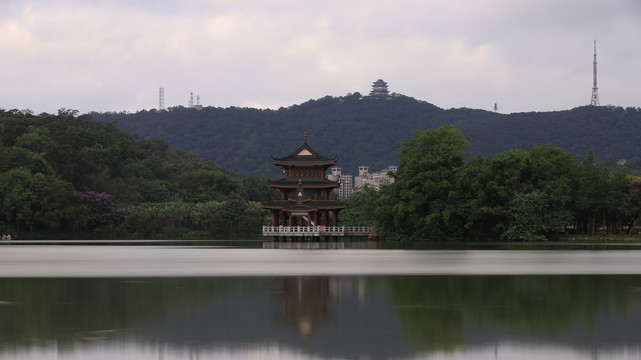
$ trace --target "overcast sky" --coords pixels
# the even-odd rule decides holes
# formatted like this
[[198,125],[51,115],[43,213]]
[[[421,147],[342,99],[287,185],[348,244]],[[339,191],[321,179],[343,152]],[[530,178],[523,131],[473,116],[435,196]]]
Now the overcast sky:
[[357,91],[366,96],[377,78],[388,82],[390,90],[448,109],[462,107],[491,110],[496,102],[501,113],[564,110],[590,103],[592,89],[593,41],[597,39],[599,96],[601,104],[641,107],[641,0],[415,0],[320,1],[284,0],[183,0],[177,1],[91,0],[0,0],[0,108],[55,113],[60,108],[76,109],[83,113],[91,111],[134,111],[159,107],[159,87],[165,87],[165,107],[188,105],[191,91],[203,106],[279,108],[327,96],[341,96]]

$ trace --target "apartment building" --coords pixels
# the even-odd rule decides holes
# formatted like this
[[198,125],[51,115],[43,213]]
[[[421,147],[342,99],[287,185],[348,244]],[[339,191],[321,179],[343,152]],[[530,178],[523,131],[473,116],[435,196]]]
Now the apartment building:
[[327,177],[328,180],[339,181],[338,197],[342,199],[347,199],[354,193],[360,191],[364,186],[368,185],[378,191],[384,185],[390,184],[394,182],[394,179],[387,174],[391,171],[396,172],[397,170],[397,166],[393,165],[386,169],[370,174],[368,166],[358,166],[358,175],[354,176],[347,174],[343,174],[341,167],[332,167]]

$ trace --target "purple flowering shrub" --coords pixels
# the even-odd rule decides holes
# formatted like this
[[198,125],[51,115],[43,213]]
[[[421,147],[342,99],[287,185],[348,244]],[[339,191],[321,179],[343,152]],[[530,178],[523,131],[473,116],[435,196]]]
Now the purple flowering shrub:
[[624,200],[624,208],[628,214],[633,215],[638,214],[641,209],[641,180],[637,179],[633,179],[629,184],[627,193]]
[[79,192],[83,200],[88,207],[91,224],[95,226],[99,226],[115,223],[115,217],[114,202],[111,200],[113,196],[104,192],[86,191],[88,192]]

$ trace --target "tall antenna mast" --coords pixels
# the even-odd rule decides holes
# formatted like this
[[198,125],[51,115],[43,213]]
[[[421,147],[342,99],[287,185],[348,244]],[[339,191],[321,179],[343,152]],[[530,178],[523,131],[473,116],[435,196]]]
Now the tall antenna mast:
[[599,106],[599,100],[597,82],[597,63],[596,44],[596,40],[594,40],[594,47],[593,74],[593,84],[591,100],[591,105],[594,106]]
[[164,87],[160,87],[159,90],[159,110],[165,110],[164,99]]
[[189,107],[193,107],[193,92],[190,93]]

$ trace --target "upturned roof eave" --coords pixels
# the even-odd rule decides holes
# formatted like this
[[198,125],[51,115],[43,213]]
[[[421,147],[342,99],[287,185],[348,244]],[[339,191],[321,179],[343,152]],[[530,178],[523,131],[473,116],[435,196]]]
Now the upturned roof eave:
[[314,158],[304,158],[300,157],[295,157],[273,158],[273,165],[331,165],[336,164],[337,160],[336,157],[332,158],[326,158],[322,159]]
[[[316,185],[304,186],[303,188],[307,190],[308,189],[329,188],[334,188],[340,186],[339,184],[330,184],[326,185]],[[271,187],[276,188],[293,188],[293,189],[297,188],[297,185],[285,185],[273,184],[273,183],[268,185]]]
[[265,204],[260,206],[260,207],[264,209],[277,210],[293,212],[296,211],[305,211],[312,212],[322,210],[330,210],[343,209],[347,208],[347,205],[341,205],[337,204],[335,205],[315,206],[313,207],[311,206],[306,209],[288,207],[284,205],[273,205]]
[[[271,156],[275,163],[278,162],[285,162],[307,160],[312,159],[316,159],[322,162],[337,162],[337,157],[335,154],[333,158],[323,156],[319,153],[310,147],[307,143],[307,137],[305,134],[305,139],[302,145],[289,155],[284,157],[276,158],[272,155]],[[298,155],[305,150],[307,151],[312,155]]]

